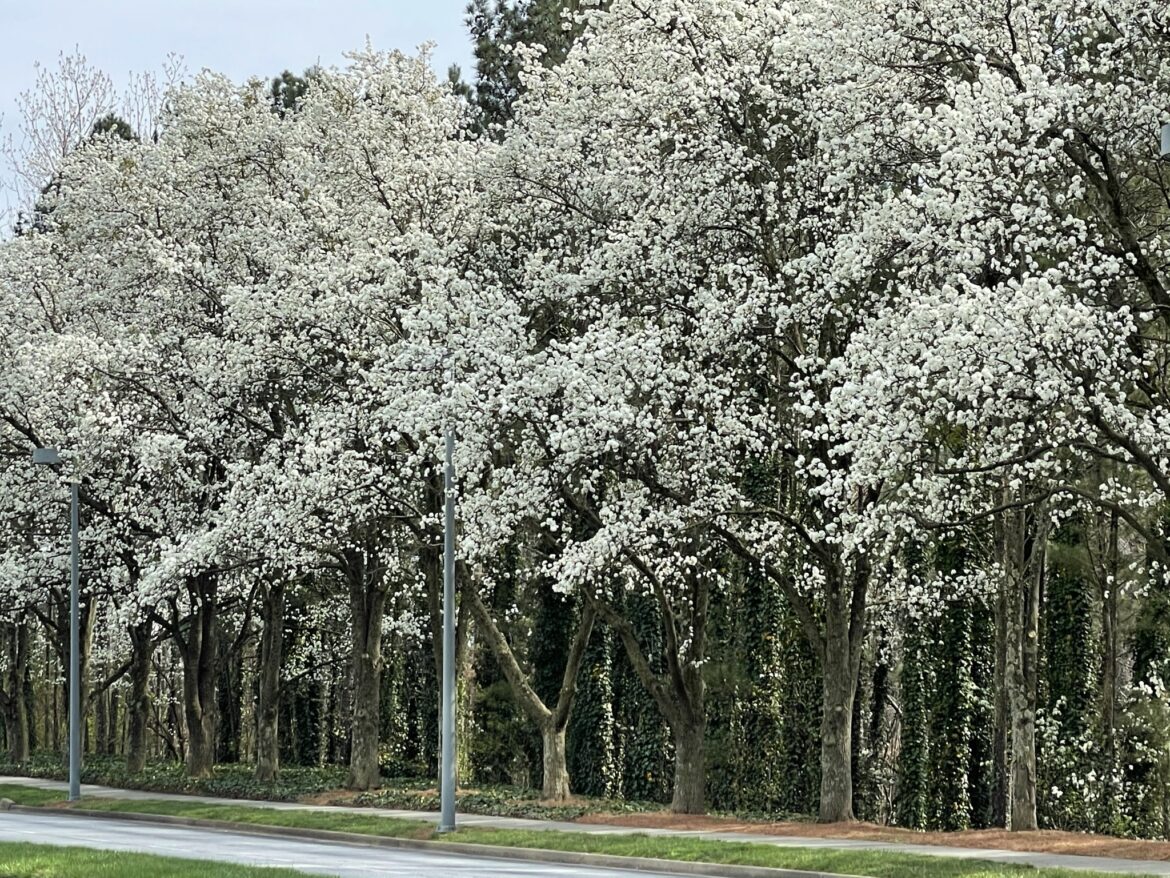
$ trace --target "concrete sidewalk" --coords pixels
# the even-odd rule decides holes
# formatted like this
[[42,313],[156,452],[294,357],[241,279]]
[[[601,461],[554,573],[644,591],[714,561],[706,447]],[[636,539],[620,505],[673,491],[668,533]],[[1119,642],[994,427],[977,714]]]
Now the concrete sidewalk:
[[[458,826],[468,827],[608,834],[641,834],[649,836],[693,837],[712,840],[736,841],[792,847],[870,850],[931,856],[986,860],[1045,867],[1108,872],[1131,875],[1170,876],[1170,862],[985,849],[894,843],[873,841],[762,835],[751,833],[712,831],[690,831],[628,827],[465,814],[459,814]],[[83,783],[81,796],[135,800],[171,800],[269,808],[279,810],[304,810],[369,814],[426,822],[436,822],[437,813],[376,808],[304,805],[297,803],[229,799],[205,796],[118,789]],[[0,784],[14,784],[63,792],[68,788],[66,782],[23,777],[0,776]]]

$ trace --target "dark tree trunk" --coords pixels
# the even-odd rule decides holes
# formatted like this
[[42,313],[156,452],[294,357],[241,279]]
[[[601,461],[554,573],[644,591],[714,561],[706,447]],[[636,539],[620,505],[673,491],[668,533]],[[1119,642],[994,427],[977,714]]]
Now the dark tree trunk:
[[853,821],[852,742],[853,701],[856,688],[856,679],[852,673],[848,629],[841,625],[830,625],[827,639],[822,677],[823,709],[821,732],[821,783],[818,821],[823,822]]
[[1011,733],[1010,792],[1010,815],[1009,828],[1013,831],[1031,831],[1038,828],[1037,809],[1036,715],[1038,698],[1039,614],[1047,529],[1038,519],[1042,513],[1031,508],[1006,514],[1004,525],[1004,565],[1008,590],[1006,681]]
[[1008,607],[1006,585],[1001,581],[995,602],[994,710],[993,723],[991,797],[990,824],[996,827],[1006,827],[1008,818],[1009,712],[1007,673],[1008,636],[1007,627]]
[[4,686],[0,688],[0,707],[3,713],[10,761],[14,764],[24,764],[30,759],[30,723],[27,701],[23,694],[29,658],[29,637],[28,626],[22,620],[8,626],[8,664]]
[[673,793],[671,807],[672,812],[680,814],[705,814],[706,767],[705,754],[705,719],[699,718],[693,722],[679,721],[672,729],[675,751],[675,765]]
[[381,574],[373,571],[357,553],[351,553],[347,567],[350,595],[352,637],[351,648],[352,698],[352,734],[350,754],[350,767],[347,785],[351,790],[368,790],[380,785],[379,751],[381,675],[383,666],[381,629],[386,597]]
[[130,692],[127,707],[127,746],[126,759],[127,771],[132,774],[141,772],[145,768],[148,724],[151,707],[151,701],[149,689],[152,657],[154,648],[152,622],[148,620],[132,627],[130,633],[132,650],[130,669]]
[[119,698],[117,689],[110,689],[109,694],[109,705],[107,715],[106,749],[105,754],[111,757],[117,753],[119,736]]
[[[216,583],[211,575],[201,575],[189,584],[195,611],[189,618],[185,633],[175,638],[183,669],[183,709],[188,738],[186,764],[189,777],[206,778],[212,775],[215,763],[216,729],[215,687],[217,672],[217,640],[216,636],[217,606]],[[176,630],[184,627],[176,624]]]
[[[850,558],[842,557],[838,547],[803,537],[824,564],[825,583],[822,614],[819,620],[816,608],[794,585],[792,577],[788,572],[756,554],[736,535],[724,528],[715,528],[733,554],[756,565],[780,587],[801,624],[802,630],[820,661],[823,679],[821,777],[818,819],[822,822],[853,821],[852,746],[853,707],[860,672],[862,645],[865,632],[869,582],[871,571],[869,557],[859,551]],[[858,496],[859,509],[877,503],[877,489],[872,489]]]
[[273,782],[277,779],[279,768],[279,738],[280,674],[282,658],[285,587],[283,583],[274,582],[269,585],[264,601],[259,661],[256,752],[256,765],[255,776],[258,781]]
[[106,753],[107,748],[109,721],[108,715],[109,707],[109,691],[95,693],[91,700],[94,708],[94,723],[95,733],[94,752],[101,754]]

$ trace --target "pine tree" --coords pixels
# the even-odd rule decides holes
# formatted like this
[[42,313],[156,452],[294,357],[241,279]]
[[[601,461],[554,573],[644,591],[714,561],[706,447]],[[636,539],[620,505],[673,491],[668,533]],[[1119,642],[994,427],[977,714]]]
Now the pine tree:
[[581,32],[581,26],[575,23],[575,16],[581,6],[581,0],[471,0],[466,10],[465,20],[473,40],[476,71],[474,87],[464,83],[458,67],[450,68],[448,75],[453,90],[469,99],[478,112],[480,129],[486,131],[497,130],[512,118],[514,105],[523,92],[521,59],[511,50],[517,44],[543,47],[542,64],[553,66],[561,62]]

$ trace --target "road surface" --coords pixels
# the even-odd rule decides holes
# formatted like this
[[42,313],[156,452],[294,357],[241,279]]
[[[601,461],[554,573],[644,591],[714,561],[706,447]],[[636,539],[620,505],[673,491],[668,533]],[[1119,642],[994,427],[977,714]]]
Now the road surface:
[[396,878],[434,878],[438,876],[483,876],[487,878],[530,878],[534,876],[567,876],[571,878],[654,878],[654,873],[621,871],[558,864],[532,863],[408,850],[400,850],[282,838],[272,838],[206,829],[156,825],[60,815],[0,812],[0,842],[22,842],[134,852],[193,859],[292,868],[311,874],[361,878],[390,875]]

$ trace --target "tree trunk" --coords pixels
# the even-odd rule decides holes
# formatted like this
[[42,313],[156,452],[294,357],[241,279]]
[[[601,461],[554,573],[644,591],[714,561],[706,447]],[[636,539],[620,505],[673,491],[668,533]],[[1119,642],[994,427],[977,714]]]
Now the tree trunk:
[[351,649],[352,671],[352,740],[350,752],[350,767],[347,785],[350,790],[369,790],[380,785],[379,755],[380,707],[382,656],[381,630],[386,594],[380,584],[368,580],[366,563],[356,556],[350,559],[348,574],[350,592],[352,638]]
[[672,729],[675,748],[675,763],[674,784],[671,811],[677,814],[705,814],[706,767],[705,762],[705,720],[701,718],[695,723],[680,722]]
[[189,620],[189,626],[185,637],[180,636],[176,640],[183,668],[183,711],[188,734],[186,765],[189,776],[193,778],[206,778],[212,775],[215,763],[216,717],[215,687],[217,666],[215,626],[217,614],[216,587],[211,575],[201,575],[189,585],[196,609]]
[[119,730],[119,701],[118,690],[112,688],[109,692],[109,705],[107,715],[107,732],[106,736],[107,746],[105,754],[112,757],[118,752]]
[[105,754],[107,747],[107,736],[109,724],[108,720],[109,700],[109,690],[96,693],[92,699],[94,710],[94,727],[95,731],[94,752],[100,754]]
[[570,794],[570,784],[566,753],[566,737],[565,728],[557,728],[551,718],[541,729],[543,748],[543,769],[542,800],[560,802],[566,801]]
[[261,635],[258,682],[258,705],[256,719],[256,765],[255,776],[257,780],[271,783],[277,779],[279,768],[279,727],[280,673],[282,657],[284,604],[285,588],[283,583],[271,583],[266,594],[263,611],[263,627]]
[[852,770],[852,726],[855,679],[852,673],[848,631],[841,625],[835,625],[830,617],[828,627],[823,667],[821,743],[821,782],[818,821],[824,823],[850,821],[854,820]]
[[184,709],[188,735],[186,765],[188,775],[192,778],[208,778],[212,776],[215,762],[215,741],[214,682],[206,681],[201,674],[184,673]]
[[550,710],[532,687],[529,678],[520,667],[507,641],[473,585],[466,591],[466,601],[524,712],[541,731],[543,746],[542,799],[563,803],[570,796],[570,781],[568,769],[565,732],[576,693],[577,679],[594,624],[595,609],[587,604],[583,609],[564,669],[556,705]]
[[[690,655],[679,655],[678,651],[667,648],[665,658],[670,673],[663,675],[656,674],[652,669],[629,621],[602,602],[597,602],[596,607],[606,621],[618,632],[628,657],[641,682],[651,694],[671,730],[675,745],[675,781],[671,809],[675,813],[698,814],[705,813],[705,683],[700,665],[693,657],[705,655],[705,627],[707,607],[706,589],[695,592],[697,599],[693,602],[692,643],[689,648]],[[659,607],[666,607],[665,601],[659,601]],[[675,624],[672,617],[667,625]]]
[[8,740],[9,760],[14,764],[24,764],[30,759],[30,731],[28,706],[24,691],[25,679],[29,656],[29,638],[28,625],[21,620],[9,626],[10,635],[8,647],[8,665],[4,689],[0,687],[0,705],[3,709],[4,723]]
[[153,624],[149,620],[130,628],[130,635],[132,650],[130,671],[130,693],[127,708],[128,737],[126,759],[127,771],[132,774],[140,773],[145,768],[148,724],[151,705],[149,689],[153,648]]
[[1044,543],[1047,529],[1037,526],[1036,517],[1039,513],[1032,510],[1022,510],[1009,514],[1005,525],[1006,573],[1009,578],[1008,648],[1006,677],[1011,726],[1010,807],[1009,828],[1013,831],[1029,831],[1038,829],[1037,815],[1035,723],[1037,708],[1037,669],[1039,654],[1039,603],[1044,564]]
[[1008,793],[1010,786],[1008,780],[1009,712],[1007,673],[1008,663],[1008,630],[1007,621],[1009,613],[1006,583],[1001,580],[995,600],[995,646],[993,682],[994,699],[990,817],[990,825],[997,827],[1006,827],[1008,820]]

